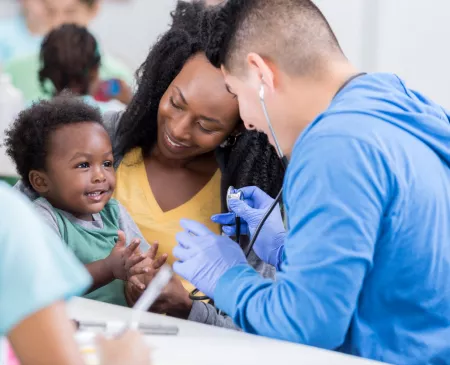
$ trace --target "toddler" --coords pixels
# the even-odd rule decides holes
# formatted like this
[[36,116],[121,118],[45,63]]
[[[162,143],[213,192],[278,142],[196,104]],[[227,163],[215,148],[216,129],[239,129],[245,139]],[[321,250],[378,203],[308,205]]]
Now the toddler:
[[[21,113],[6,134],[5,142],[8,154],[13,160],[25,186],[37,193],[37,198],[34,203],[40,214],[67,244],[92,275],[94,283],[86,297],[92,299],[119,305],[127,305],[124,290],[124,281],[128,280],[143,290],[143,285],[138,279],[137,275],[146,273],[152,276],[167,258],[167,254],[155,259],[158,244],[153,244],[151,250],[125,209],[119,202],[111,198],[115,187],[115,176],[113,154],[110,138],[103,125],[102,118],[97,109],[70,95],[61,95],[49,101],[40,101]],[[135,238],[127,243],[126,238]],[[146,255],[140,253],[148,251]]]

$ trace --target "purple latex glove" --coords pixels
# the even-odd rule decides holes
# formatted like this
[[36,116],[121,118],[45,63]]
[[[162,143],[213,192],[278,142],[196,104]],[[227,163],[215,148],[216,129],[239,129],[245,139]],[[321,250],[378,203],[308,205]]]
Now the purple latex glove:
[[179,275],[190,282],[202,292],[212,299],[213,297],[217,282],[224,273],[233,267],[243,264],[247,264],[245,254],[237,243],[225,236],[216,235],[205,226],[197,222],[190,220],[181,220],[180,223],[185,231],[178,233],[176,237],[178,244],[173,251],[173,255],[179,259],[173,266],[174,271]]
[[[229,205],[232,212],[216,215],[212,217],[212,221],[219,224],[224,225],[223,231],[226,235],[231,236],[235,235],[236,230],[235,223],[235,216],[238,215],[241,219],[241,234],[247,234],[252,238],[259,224],[274,200],[258,187],[251,186],[237,189],[243,193],[244,200],[230,200]],[[263,226],[255,243],[253,249],[261,260],[274,266],[279,269],[283,257],[285,233],[285,229],[279,206],[275,208]]]

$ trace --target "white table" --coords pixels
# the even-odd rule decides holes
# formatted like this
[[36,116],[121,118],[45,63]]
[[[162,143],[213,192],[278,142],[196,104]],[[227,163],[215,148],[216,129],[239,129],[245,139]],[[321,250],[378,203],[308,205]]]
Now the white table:
[[[146,312],[142,317],[142,323],[152,325],[177,325],[180,333],[176,336],[147,336],[148,341],[153,350],[153,365],[199,365],[203,364],[226,365],[237,365],[241,364],[250,365],[306,364],[341,365],[374,365],[379,363],[324,350],[270,339],[192,322]],[[89,321],[126,321],[130,318],[131,309],[80,298],[74,298],[69,304],[69,314],[73,319]]]

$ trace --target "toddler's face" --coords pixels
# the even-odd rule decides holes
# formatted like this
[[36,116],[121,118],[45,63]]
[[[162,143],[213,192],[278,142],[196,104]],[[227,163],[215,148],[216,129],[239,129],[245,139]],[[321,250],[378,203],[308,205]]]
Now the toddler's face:
[[113,157],[112,148],[109,136],[101,124],[90,122],[83,122],[75,124],[63,126],[52,132],[49,143],[49,149],[46,164],[46,172],[48,180],[48,192],[44,195],[54,207],[68,212],[81,219],[92,220],[92,214],[100,212],[112,196],[115,186],[115,172],[113,166]]

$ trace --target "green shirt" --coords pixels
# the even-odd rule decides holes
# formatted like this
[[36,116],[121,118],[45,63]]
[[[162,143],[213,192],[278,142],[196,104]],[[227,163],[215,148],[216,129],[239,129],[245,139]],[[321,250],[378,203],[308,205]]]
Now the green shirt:
[[[40,65],[39,54],[34,54],[23,57],[14,59],[4,65],[4,71],[12,77],[12,81],[14,86],[21,90],[23,94],[26,103],[30,103],[39,99],[49,99],[52,95],[45,94],[41,88],[38,76]],[[115,78],[121,79],[131,85],[133,84],[133,75],[132,71],[118,60],[103,53],[100,70],[100,79],[105,80]]]
[[[135,238],[141,238],[141,251],[145,252],[149,247],[136,226],[119,202],[112,198],[100,213],[93,215],[93,221],[84,221],[76,218],[69,213],[52,207],[46,199],[42,198],[38,198],[34,203],[42,218],[48,222],[51,227],[59,233],[62,239],[73,252],[78,259],[85,265],[106,258],[111,252],[116,243],[118,236],[118,230],[124,231],[128,243]],[[110,283],[84,296],[86,298],[123,306],[127,306],[124,291],[124,282],[120,280],[115,280]]]

